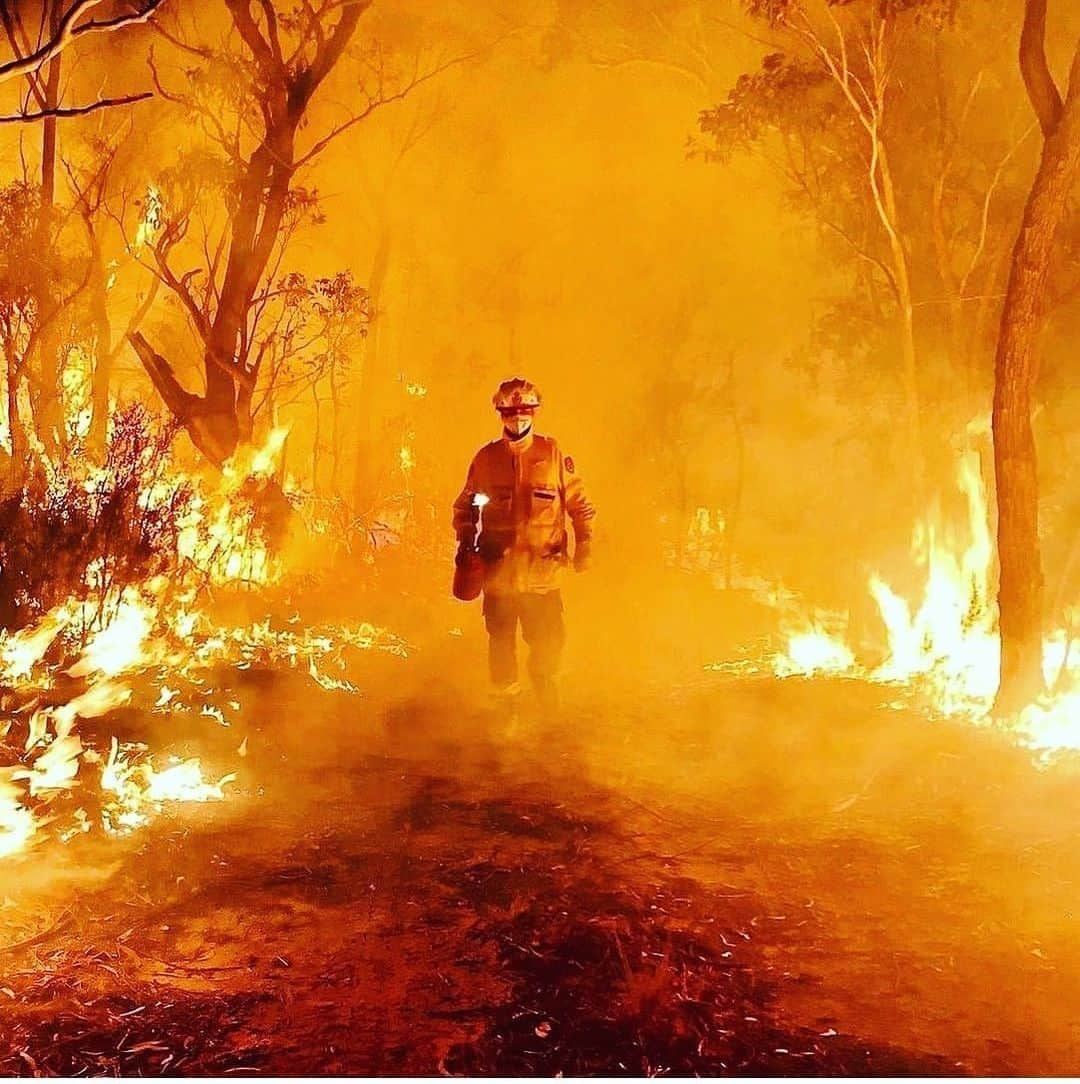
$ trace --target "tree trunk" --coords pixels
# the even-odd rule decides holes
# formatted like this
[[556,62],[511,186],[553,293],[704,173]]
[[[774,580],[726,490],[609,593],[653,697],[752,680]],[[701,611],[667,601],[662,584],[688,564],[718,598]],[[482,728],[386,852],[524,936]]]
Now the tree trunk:
[[[51,319],[42,332],[37,349],[34,406],[34,427],[45,448],[54,454],[65,444],[65,423],[60,390],[61,374],[60,354],[61,338],[58,319]],[[39,322],[49,316],[58,304],[53,278],[54,269],[51,263],[54,213],[57,139],[57,121],[55,116],[48,116],[42,121],[41,204],[39,223],[39,249],[42,259],[35,291]],[[59,103],[61,60],[59,54],[49,63],[44,90],[44,109],[55,109]],[[59,4],[54,4],[51,13],[51,32],[57,33],[61,13]]]
[[107,438],[111,373],[113,359],[111,323],[109,317],[107,295],[107,275],[98,238],[91,227],[90,235],[92,267],[91,276],[90,311],[94,332],[95,346],[91,382],[91,399],[92,413],[88,439],[90,449],[100,455],[105,449]]
[[912,482],[917,508],[922,511],[926,504],[926,478],[921,399],[918,375],[918,360],[914,326],[914,309],[908,255],[899,231],[897,209],[889,159],[883,142],[878,143],[877,166],[881,182],[881,198],[878,204],[878,211],[888,239],[897,303],[899,311],[902,372]]
[[25,480],[29,450],[27,438],[18,409],[18,391],[22,376],[22,366],[14,342],[6,341],[5,346],[7,414],[11,447],[11,454],[8,475],[5,481],[5,494],[9,494],[20,489]]
[[1063,218],[1080,169],[1080,47],[1073,59],[1068,95],[1052,126],[1044,123],[1045,136],[1039,165],[1026,203],[1021,228],[1014,247],[997,345],[992,423],[998,516],[997,536],[1000,571],[998,602],[1001,640],[1001,671],[995,710],[1006,714],[1029,702],[1042,689],[1043,578],[1038,530],[1038,483],[1036,450],[1031,420],[1032,400],[1038,374],[1038,338],[1043,324],[1048,273],[1055,235]]
[[363,353],[363,365],[357,387],[357,456],[354,492],[357,508],[370,509],[377,500],[384,463],[380,456],[381,446],[379,423],[386,400],[387,378],[384,351],[379,348],[384,314],[385,285],[389,266],[392,239],[388,228],[383,226],[380,230],[368,283],[369,311],[369,325]]

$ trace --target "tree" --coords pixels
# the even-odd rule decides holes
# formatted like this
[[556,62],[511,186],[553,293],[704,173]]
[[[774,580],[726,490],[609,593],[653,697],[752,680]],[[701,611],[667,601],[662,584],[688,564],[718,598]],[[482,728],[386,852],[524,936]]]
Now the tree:
[[[118,254],[107,236],[107,196],[121,149],[130,139],[130,128],[124,136],[98,136],[87,140],[88,161],[76,162],[65,157],[63,163],[74,199],[74,208],[83,224],[88,246],[90,268],[86,314],[90,331],[88,352],[91,368],[88,374],[90,417],[86,443],[99,456],[106,448],[113,372],[122,352],[127,348],[127,336],[136,331],[152,306],[161,282],[155,277],[128,315],[124,330],[118,335],[114,334],[113,288],[125,265],[134,263],[144,242],[138,246],[127,246]],[[148,213],[153,216],[156,208],[150,207]]]
[[[970,379],[979,312],[970,302],[987,297],[998,248],[994,203],[1021,139],[1006,135],[1000,148],[980,133],[967,146],[961,142],[972,122],[973,103],[984,90],[985,70],[995,46],[985,36],[942,58],[956,5],[942,0],[842,3],[837,0],[749,0],[749,14],[763,19],[783,50],[766,55],[759,72],[742,76],[723,104],[702,113],[701,126],[721,156],[750,143],[766,154],[831,240],[855,260],[857,292],[870,303],[866,327],[873,328],[891,311],[900,360],[899,375],[906,408],[907,441],[915,493],[925,506],[925,385],[928,375],[922,356],[941,319],[934,313],[922,313],[922,334],[915,318],[919,305],[941,305],[949,330],[945,356]],[[958,146],[970,152],[970,166],[962,168]],[[971,54],[980,55],[978,67],[971,73]]]
[[[24,476],[32,437],[40,443],[44,422],[42,414],[42,374],[31,367],[43,337],[57,326],[60,317],[84,290],[89,278],[89,267],[78,267],[79,261],[63,257],[67,247],[58,231],[41,234],[41,192],[38,186],[25,180],[12,182],[0,190],[0,230],[5,241],[0,255],[0,340],[5,358],[6,416],[11,453],[7,471],[9,488],[18,488]],[[39,285],[46,275],[53,287],[44,299]]]
[[[424,68],[418,55],[411,66],[390,55],[373,33],[367,41],[350,46],[361,15],[370,7],[370,0],[349,4],[328,0],[284,13],[270,1],[225,0],[231,19],[228,37],[213,48],[173,25],[159,25],[159,31],[183,58],[196,57],[199,67],[188,71],[190,91],[180,92],[166,88],[153,55],[150,62],[159,93],[197,121],[206,137],[204,145],[188,153],[173,172],[172,194],[163,191],[165,218],[154,245],[151,270],[180,301],[202,352],[202,394],[188,390],[177,367],[137,332],[129,338],[159,394],[210,463],[219,465],[252,436],[251,403],[256,399],[262,361],[274,352],[261,348],[259,326],[272,327],[276,283],[291,272],[284,255],[299,223],[319,221],[318,193],[296,183],[297,176],[339,136],[465,57],[456,57]],[[344,57],[349,46],[348,71],[360,75],[346,117],[320,134],[308,131],[308,108],[319,86]],[[224,221],[212,220],[224,205]],[[207,201],[208,191],[225,197]]]
[[112,98],[102,97],[85,105],[67,106],[62,104],[61,67],[62,53],[78,41],[148,22],[164,0],[149,0],[113,15],[101,15],[102,0],[43,0],[35,42],[28,31],[18,4],[0,2],[0,23],[14,58],[0,64],[0,83],[25,77],[28,97],[17,114],[0,117],[0,122],[40,122],[41,146],[35,239],[29,262],[19,273],[36,272],[27,282],[33,294],[32,306],[17,305],[20,326],[28,321],[35,325],[26,338],[36,357],[21,356],[16,366],[12,352],[20,336],[6,336],[8,374],[19,383],[8,387],[8,421],[13,447],[13,466],[16,480],[25,466],[22,426],[14,407],[19,395],[18,384],[28,379],[32,400],[34,429],[39,440],[54,454],[64,442],[65,424],[61,403],[61,346],[59,314],[70,302],[58,293],[56,239],[63,226],[56,213],[57,120],[61,118],[82,116],[104,108],[132,103],[152,96],[149,92]]
[[[270,0],[260,3],[260,16],[253,16],[249,0],[225,0],[234,33],[224,48],[216,50],[169,36],[180,50],[199,59],[204,68],[192,81],[196,89],[212,87],[217,100],[167,91],[154,68],[160,94],[194,112],[211,133],[224,157],[214,162],[225,173],[229,191],[226,226],[204,249],[204,265],[183,273],[175,270],[170,257],[191,226],[194,197],[164,224],[155,252],[155,273],[180,300],[202,347],[203,395],[184,388],[173,365],[138,331],[128,337],[162,399],[209,462],[220,466],[250,434],[242,404],[252,398],[257,374],[251,371],[245,342],[257,294],[275,254],[282,252],[282,233],[302,198],[292,184],[297,170],[319,153],[339,131],[333,131],[302,151],[296,141],[315,93],[342,56],[371,0],[342,5],[328,0],[317,7],[305,3],[293,14],[280,16]],[[222,117],[217,112],[231,95],[235,115]],[[200,274],[205,278],[198,291],[192,281]],[[250,131],[256,135],[246,147],[244,133]]]
[[1033,396],[1039,369],[1039,338],[1045,315],[1048,283],[1055,238],[1063,220],[1080,171],[1080,44],[1074,52],[1064,100],[1050,71],[1045,52],[1046,0],[1026,0],[1019,50],[1020,71],[1043,135],[1042,151],[1013,250],[997,345],[992,420],[998,515],[997,537],[1000,572],[998,599],[1001,642],[1001,667],[996,709],[1005,713],[1027,703],[1042,686],[1043,578],[1038,525],[1038,484],[1037,459],[1031,416]]
[[343,271],[333,276],[311,280],[296,271],[281,278],[267,294],[253,369],[262,377],[246,410],[252,422],[265,410],[274,425],[279,423],[279,412],[310,394],[314,405],[310,483],[315,493],[321,490],[323,454],[327,447],[323,430],[325,404],[330,403],[330,455],[329,491],[340,497],[341,419],[344,388],[353,372],[352,359],[361,352],[370,324],[370,298],[366,289],[356,284],[351,271]]

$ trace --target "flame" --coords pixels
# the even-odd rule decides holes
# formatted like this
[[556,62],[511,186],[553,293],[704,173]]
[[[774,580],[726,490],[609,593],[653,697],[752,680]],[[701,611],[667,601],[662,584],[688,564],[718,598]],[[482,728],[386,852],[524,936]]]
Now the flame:
[[164,207],[160,192],[153,184],[147,186],[143,216],[137,228],[132,247],[136,252],[142,248],[152,244],[156,234],[163,224],[164,216]]
[[[985,723],[990,718],[999,678],[1000,641],[991,584],[994,550],[989,524],[987,495],[975,449],[966,450],[958,466],[958,486],[966,501],[966,520],[962,532],[943,530],[934,514],[916,525],[912,548],[914,559],[925,571],[925,584],[920,598],[913,605],[875,573],[867,584],[886,629],[888,652],[883,662],[872,668],[861,667],[841,634],[811,623],[788,635],[786,649],[775,657],[772,669],[781,676],[830,672],[862,676],[879,683],[903,685],[937,713]],[[1009,722],[1019,741],[1047,755],[1059,750],[1080,749],[1080,661],[1069,653],[1070,634],[1059,628],[1043,644],[1043,666],[1049,692]]]
[[14,783],[11,769],[7,769],[4,774],[0,774],[0,858],[5,858],[25,850],[33,840],[37,830],[38,823],[34,813],[23,805],[20,799],[21,791]]
[[67,671],[71,677],[84,677],[92,673],[108,678],[131,670],[148,659],[146,643],[154,621],[154,612],[148,603],[137,595],[129,594],[120,601],[113,619],[93,637],[83,650],[79,660]]
[[815,622],[802,631],[789,634],[786,653],[777,656],[774,666],[778,675],[783,676],[828,673],[838,674],[851,671],[856,663],[853,653],[842,641]]
[[229,774],[212,783],[203,780],[200,759],[174,760],[172,766],[158,772],[151,762],[136,760],[141,747],[119,741],[113,737],[109,755],[102,769],[101,788],[107,800],[103,813],[104,828],[112,834],[123,834],[145,825],[154,811],[160,813],[165,803],[178,802],[204,802],[224,799],[224,786],[235,780],[235,775]]
[[93,416],[92,391],[94,357],[86,345],[76,343],[68,349],[61,375],[61,387],[64,410],[65,429],[69,442],[85,439],[90,431]]
[[51,611],[35,625],[12,634],[0,633],[0,677],[7,683],[14,684],[30,676],[34,668],[72,617],[72,611],[65,604]]
[[[206,780],[197,756],[158,767],[146,747],[112,739],[106,756],[77,733],[79,720],[103,716],[133,698],[131,679],[154,687],[146,709],[159,712],[190,712],[229,727],[225,709],[215,702],[211,672],[223,667],[273,666],[294,669],[325,689],[356,693],[346,673],[348,650],[379,650],[405,656],[405,643],[375,625],[303,627],[298,614],[281,628],[268,619],[239,625],[221,624],[199,605],[208,586],[261,587],[272,584],[284,573],[255,518],[257,493],[276,477],[288,430],[272,430],[261,447],[241,451],[224,467],[220,484],[210,490],[203,480],[160,458],[135,463],[136,479],[146,478],[135,502],[140,512],[163,517],[175,528],[175,561],[168,575],[157,574],[136,583],[116,584],[114,570],[104,557],[86,569],[82,591],[44,615],[36,624],[14,633],[0,631],[0,683],[21,693],[25,707],[0,720],[0,735],[10,742],[13,727],[23,751],[17,764],[0,765],[0,858],[19,856],[49,836],[66,842],[98,825],[112,835],[143,827],[168,804],[222,800],[235,775]],[[109,464],[97,465],[80,456],[55,464],[40,447],[37,451],[49,488],[47,499],[62,503],[73,482],[91,501],[108,499],[114,485]],[[98,788],[97,818],[58,799],[81,787]],[[82,690],[62,703],[50,702],[53,689],[70,687],[72,681],[83,682]],[[242,710],[239,701],[228,699],[229,712]],[[246,737],[237,755],[247,755]]]

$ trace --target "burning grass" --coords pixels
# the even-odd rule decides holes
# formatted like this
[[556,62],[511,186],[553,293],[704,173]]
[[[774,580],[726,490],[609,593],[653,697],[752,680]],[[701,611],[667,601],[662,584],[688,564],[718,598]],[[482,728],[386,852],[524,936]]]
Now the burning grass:
[[106,716],[130,701],[136,683],[156,714],[177,719],[188,713],[225,728],[242,707],[234,698],[218,704],[214,691],[221,669],[298,668],[320,687],[356,692],[345,670],[348,653],[374,649],[405,654],[403,642],[373,624],[306,626],[300,614],[239,621],[222,617],[221,600],[243,595],[241,610],[271,609],[268,592],[285,574],[276,554],[282,541],[284,497],[273,478],[284,432],[273,432],[264,445],[227,464],[217,485],[183,471],[172,456],[173,429],[158,427],[143,409],[135,407],[116,415],[101,465],[78,455],[58,467],[39,451],[39,467],[1,509],[7,527],[0,552],[0,596],[10,601],[6,632],[0,633],[0,676],[5,686],[0,733],[0,859],[22,854],[48,830],[64,839],[99,828],[115,835],[141,827],[168,803],[221,800],[236,777],[234,770],[206,779],[197,756],[160,764],[142,741],[99,736],[85,744],[78,722]]
[[849,641],[845,614],[810,614],[778,592],[773,597],[784,613],[785,645],[771,660],[771,668],[778,677],[823,675],[856,677],[896,688],[902,696],[938,715],[955,717],[979,723],[1002,722],[1020,743],[1035,750],[1044,764],[1059,753],[1080,750],[1080,654],[1071,650],[1076,622],[1075,606],[1063,615],[1064,625],[1047,635],[1042,649],[1046,692],[1016,717],[999,721],[992,718],[1001,656],[994,597],[995,555],[991,537],[987,492],[976,447],[970,447],[960,456],[957,485],[967,510],[964,524],[958,528],[935,509],[915,526],[912,547],[913,565],[925,575],[921,596],[911,601],[875,573],[867,582],[885,633],[886,651],[878,661],[867,661],[866,647]]

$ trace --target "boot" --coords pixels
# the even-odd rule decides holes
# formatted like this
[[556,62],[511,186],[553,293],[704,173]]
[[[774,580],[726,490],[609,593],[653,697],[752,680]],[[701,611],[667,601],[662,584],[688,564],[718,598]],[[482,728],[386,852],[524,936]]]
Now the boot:
[[553,677],[535,680],[534,687],[541,718],[550,722],[558,717],[560,704],[557,685]]

